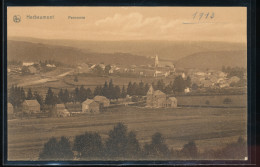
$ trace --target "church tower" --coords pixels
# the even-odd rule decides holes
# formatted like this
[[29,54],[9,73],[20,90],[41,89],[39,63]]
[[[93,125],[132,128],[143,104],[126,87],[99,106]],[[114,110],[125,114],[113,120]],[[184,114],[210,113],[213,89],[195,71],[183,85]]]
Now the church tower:
[[155,67],[158,67],[159,63],[158,56],[156,53],[155,60]]

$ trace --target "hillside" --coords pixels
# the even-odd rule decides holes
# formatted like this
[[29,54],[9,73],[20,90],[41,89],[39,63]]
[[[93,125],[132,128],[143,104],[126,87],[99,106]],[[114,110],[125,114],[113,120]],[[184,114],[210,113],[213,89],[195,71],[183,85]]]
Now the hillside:
[[77,40],[55,39],[50,39],[52,40],[45,39],[11,37],[7,38],[18,41],[25,41],[37,43],[41,43],[51,45],[55,45],[66,46],[80,49],[85,51],[97,53],[117,53],[115,52],[130,53],[136,55],[144,56],[149,57],[154,57],[157,53],[160,60],[164,59],[176,61],[177,60],[196,53],[203,52],[229,51],[236,50],[246,50],[246,44],[238,43],[221,42],[207,41],[152,41],[141,41],[143,40],[135,41],[83,41]]
[[149,58],[143,56],[139,56],[127,53],[98,53],[73,47],[53,45],[47,44],[28,42],[20,41],[15,41],[9,40],[7,47],[8,61],[12,60],[23,61],[30,61],[49,60],[53,60],[61,62],[66,64],[73,65],[84,62],[89,63],[101,63],[110,64],[135,65],[139,65],[150,64],[154,61]]
[[177,68],[190,68],[205,69],[209,68],[210,69],[220,69],[223,67],[221,66],[226,66],[235,67],[235,66],[247,68],[247,53],[244,49],[239,51],[228,51],[208,52],[203,52],[190,55],[177,61],[175,64]]

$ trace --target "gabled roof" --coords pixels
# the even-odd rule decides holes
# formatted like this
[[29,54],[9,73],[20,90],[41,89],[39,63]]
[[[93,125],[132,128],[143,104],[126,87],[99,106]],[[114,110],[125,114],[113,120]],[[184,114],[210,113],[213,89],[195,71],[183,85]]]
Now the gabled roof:
[[163,91],[157,90],[155,91],[154,91],[153,95],[165,95],[165,93],[161,92]]
[[40,105],[37,100],[25,100],[23,103],[29,106],[36,106]]
[[102,96],[95,96],[94,99],[96,101],[109,101],[106,97]]
[[88,99],[86,100],[81,104],[85,104],[88,105],[92,103],[97,103],[92,99]]
[[168,99],[172,101],[176,101],[177,99],[174,97],[169,97]]

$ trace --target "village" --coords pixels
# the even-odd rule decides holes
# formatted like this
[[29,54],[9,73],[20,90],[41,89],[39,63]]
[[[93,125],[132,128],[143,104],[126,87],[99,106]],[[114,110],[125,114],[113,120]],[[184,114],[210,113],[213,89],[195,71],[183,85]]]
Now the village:
[[[138,84],[143,84],[140,89],[135,90],[143,93],[129,93],[130,85],[126,88],[121,86],[115,86],[116,92],[111,92],[109,93],[120,94],[114,98],[110,95],[100,93],[96,93],[91,96],[85,95],[83,94],[80,101],[66,101],[60,100],[48,106],[52,106],[43,109],[44,102],[43,98],[39,99],[39,94],[37,97],[21,98],[22,102],[18,105],[13,106],[12,101],[8,103],[8,110],[9,118],[21,117],[21,115],[31,116],[66,117],[81,113],[95,114],[105,112],[107,108],[120,106],[135,105],[140,107],[161,108],[174,108],[178,107],[176,94],[181,94],[186,95],[193,94],[204,89],[212,89],[219,90],[232,87],[246,87],[246,74],[243,70],[239,69],[232,76],[232,68],[226,67],[228,68],[223,67],[222,71],[208,69],[204,71],[193,69],[176,69],[172,62],[160,61],[157,54],[154,58],[154,64],[145,66],[136,66],[124,67],[119,65],[89,64],[83,63],[74,68],[72,76],[75,76],[73,82],[78,82],[77,76],[81,74],[108,75],[106,76],[117,75],[121,75],[125,74],[145,78],[154,78],[158,85],[151,83],[146,83],[145,87],[142,81]],[[14,74],[19,75],[35,75],[54,70],[63,65],[54,61],[39,62],[39,63],[27,62],[12,63],[8,69],[10,75]],[[165,84],[163,79],[173,79],[174,83]],[[104,88],[100,88],[100,92],[105,91],[105,84]],[[28,96],[32,96],[31,92],[27,92]],[[47,104],[46,100],[45,98],[45,104]],[[98,89],[99,85],[95,88]]]

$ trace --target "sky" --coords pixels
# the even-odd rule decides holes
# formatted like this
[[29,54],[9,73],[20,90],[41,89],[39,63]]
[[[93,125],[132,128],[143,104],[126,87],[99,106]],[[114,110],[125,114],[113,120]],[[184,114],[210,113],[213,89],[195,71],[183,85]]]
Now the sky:
[[[127,40],[155,40],[184,41],[220,41],[242,43],[246,43],[247,37],[247,11],[246,7],[8,7],[7,12],[7,37],[27,37],[47,39],[61,39],[84,40],[92,40],[101,41],[106,40],[110,41]],[[54,16],[54,19],[44,20],[27,19],[27,15],[48,16]],[[14,15],[19,15],[22,20],[18,23],[13,21]],[[85,19],[68,19],[68,16],[79,17],[85,17]]]

